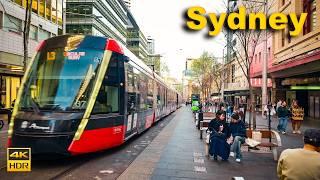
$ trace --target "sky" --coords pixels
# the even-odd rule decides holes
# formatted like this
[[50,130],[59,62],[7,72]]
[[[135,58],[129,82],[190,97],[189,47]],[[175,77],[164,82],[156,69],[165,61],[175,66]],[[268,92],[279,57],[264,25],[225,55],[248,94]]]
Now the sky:
[[155,51],[163,56],[162,60],[168,65],[171,76],[181,80],[182,76],[182,72],[185,68],[185,64],[186,58],[198,58],[205,50],[217,57],[222,57],[222,52],[225,45],[224,36],[222,32],[218,37],[207,38],[206,35],[209,29],[204,29],[193,33],[187,32],[183,29],[183,25],[187,23],[183,16],[184,12],[189,8],[193,6],[200,6],[206,9],[207,13],[210,12],[216,13],[224,11],[224,0],[132,0],[132,5],[131,10],[138,24],[146,36],[152,36],[155,40]]

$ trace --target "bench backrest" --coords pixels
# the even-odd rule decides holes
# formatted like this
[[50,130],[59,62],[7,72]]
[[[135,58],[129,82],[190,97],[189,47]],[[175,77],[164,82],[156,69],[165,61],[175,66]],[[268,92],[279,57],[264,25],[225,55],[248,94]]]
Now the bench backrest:
[[[257,130],[255,131],[261,132],[261,138],[270,138],[271,136],[271,131],[267,130]],[[246,132],[246,134],[248,138],[252,138],[252,134],[253,130],[251,129],[247,129]]]
[[209,112],[204,112],[203,115],[203,117],[210,117],[215,118],[215,113]]

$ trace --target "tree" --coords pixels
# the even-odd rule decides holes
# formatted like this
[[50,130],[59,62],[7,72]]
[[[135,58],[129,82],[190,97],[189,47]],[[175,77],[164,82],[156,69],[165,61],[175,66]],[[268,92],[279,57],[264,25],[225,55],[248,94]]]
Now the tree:
[[31,20],[32,1],[33,0],[26,0],[25,18],[24,24],[23,37],[24,54],[23,61],[24,68],[24,72],[26,72],[27,63],[28,59],[28,52],[29,36]]
[[200,57],[200,58],[194,60],[192,63],[191,69],[192,73],[192,77],[194,80],[198,85],[203,98],[210,98],[210,97],[212,90],[212,86],[214,82],[219,90],[221,89],[221,73],[220,68],[221,70],[221,64],[217,62],[216,58],[212,55],[211,55],[207,52],[203,52],[203,53]]
[[[228,46],[232,48],[232,52],[236,53],[235,59],[247,81],[249,88],[250,97],[248,102],[249,108],[251,112],[255,112],[254,109],[256,104],[254,96],[253,88],[250,79],[251,79],[250,74],[250,68],[252,67],[253,57],[256,51],[256,46],[260,43],[265,39],[261,36],[266,34],[263,34],[268,32],[266,31],[262,32],[261,30],[239,30],[237,31],[233,31],[238,43],[234,46],[227,42]],[[250,13],[265,12],[264,10],[265,6],[261,0],[261,3],[246,1],[242,1],[241,5],[245,7],[247,11],[250,11]],[[250,125],[253,117],[253,123],[254,129],[256,124],[255,113],[252,118],[252,113],[250,113],[249,116]],[[274,1],[268,1],[266,9],[268,13],[271,8],[274,4]]]

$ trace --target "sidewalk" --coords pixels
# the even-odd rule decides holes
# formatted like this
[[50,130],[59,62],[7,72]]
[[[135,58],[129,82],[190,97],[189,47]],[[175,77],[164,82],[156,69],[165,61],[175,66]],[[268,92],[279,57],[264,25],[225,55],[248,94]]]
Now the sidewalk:
[[[277,164],[273,159],[271,152],[253,153],[255,152],[243,152],[243,162],[239,164],[231,157],[228,162],[216,161],[209,159],[204,156],[204,144],[199,138],[199,133],[195,126],[191,111],[188,107],[183,107],[179,110],[178,110],[175,117],[144,151],[139,155],[119,178],[120,180],[125,179],[230,179],[236,176],[244,177],[246,179],[277,179],[276,172],[276,166]],[[302,143],[301,135],[290,136],[289,134],[285,136],[281,136],[285,148],[294,147],[299,147]]]

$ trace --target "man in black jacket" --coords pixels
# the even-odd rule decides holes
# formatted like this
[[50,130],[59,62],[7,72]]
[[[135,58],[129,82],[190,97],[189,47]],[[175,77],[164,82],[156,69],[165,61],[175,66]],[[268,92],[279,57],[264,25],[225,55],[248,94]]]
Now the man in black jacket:
[[240,121],[240,118],[238,114],[233,114],[231,117],[230,129],[233,139],[233,143],[231,147],[231,151],[230,156],[234,156],[233,157],[236,155],[236,162],[240,163],[242,158],[241,149],[241,143],[242,145],[245,141],[246,135],[246,130],[245,125],[241,119]]
[[229,125],[226,123],[225,118],[223,111],[219,110],[216,114],[216,118],[210,121],[209,125],[208,126],[208,130],[211,131],[210,144],[210,149],[209,151],[210,155],[213,155],[215,160],[217,160],[217,156],[220,156],[223,160],[227,160],[229,156],[230,150],[230,146],[227,142],[227,140],[230,136],[230,134]]

